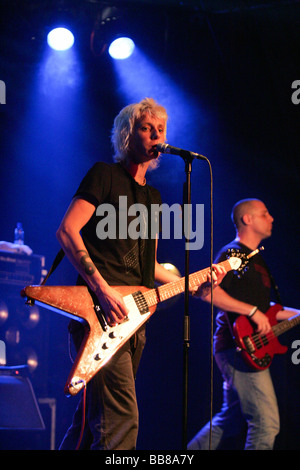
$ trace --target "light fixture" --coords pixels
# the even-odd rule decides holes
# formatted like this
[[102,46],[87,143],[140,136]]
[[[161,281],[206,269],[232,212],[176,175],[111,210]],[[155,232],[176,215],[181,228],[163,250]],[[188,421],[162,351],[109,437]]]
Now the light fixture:
[[125,11],[115,7],[105,7],[99,14],[96,20],[91,36],[91,47],[92,51],[96,56],[100,56],[108,50],[110,56],[114,59],[126,59],[132,54],[135,47],[134,41],[129,36],[129,30],[130,30],[128,18]]
[[121,37],[112,41],[110,45],[108,50],[110,55],[113,59],[116,59],[121,60],[129,58],[132,54],[134,50],[135,46],[133,40],[127,37]]
[[71,31],[63,27],[59,27],[50,31],[47,37],[47,41],[49,46],[53,49],[57,51],[64,51],[69,49],[73,46],[74,42],[74,36]]

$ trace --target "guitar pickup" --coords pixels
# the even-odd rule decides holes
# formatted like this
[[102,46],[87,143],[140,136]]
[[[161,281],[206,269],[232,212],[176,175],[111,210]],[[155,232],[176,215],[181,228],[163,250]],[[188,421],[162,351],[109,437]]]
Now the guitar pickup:
[[144,314],[149,312],[149,308],[146,300],[144,296],[140,291],[137,291],[133,293],[132,296],[137,306],[140,313],[140,314]]
[[243,338],[244,346],[245,344],[246,349],[250,355],[251,354],[254,353],[256,349],[255,348],[249,336],[247,336]]

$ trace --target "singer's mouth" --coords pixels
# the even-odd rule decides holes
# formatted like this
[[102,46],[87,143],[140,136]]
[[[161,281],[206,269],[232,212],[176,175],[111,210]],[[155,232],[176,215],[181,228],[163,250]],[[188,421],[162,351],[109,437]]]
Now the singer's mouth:
[[156,145],[151,148],[151,152],[153,152],[154,156],[157,158],[159,154],[159,150],[158,152]]

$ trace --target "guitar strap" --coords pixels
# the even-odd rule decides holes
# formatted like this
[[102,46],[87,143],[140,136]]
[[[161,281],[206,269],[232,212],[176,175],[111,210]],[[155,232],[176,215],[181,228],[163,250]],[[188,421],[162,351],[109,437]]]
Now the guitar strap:
[[281,296],[279,290],[279,288],[273,276],[269,270],[269,269],[266,265],[268,273],[270,278],[271,284],[275,294],[276,299],[276,303],[283,305],[282,303]]
[[61,248],[57,254],[46,276],[41,283],[41,286],[45,285],[45,284],[50,276],[55,270],[64,257],[65,255],[65,253],[62,248]]

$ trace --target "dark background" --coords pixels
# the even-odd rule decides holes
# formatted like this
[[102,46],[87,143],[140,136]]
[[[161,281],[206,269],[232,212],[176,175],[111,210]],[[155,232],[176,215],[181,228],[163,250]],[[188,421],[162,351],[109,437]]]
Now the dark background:
[[[299,121],[300,105],[292,102],[292,82],[299,80],[300,4],[296,1],[153,1],[111,2],[83,1],[1,1],[0,9],[0,79],[6,83],[6,104],[0,105],[0,151],[1,171],[0,200],[1,240],[12,242],[15,224],[22,221],[25,232],[25,241],[36,254],[45,256],[47,270],[59,248],[55,235],[61,219],[82,177],[92,164],[98,160],[111,161],[110,133],[114,117],[124,105],[150,95],[165,106],[169,112],[168,139],[169,144],[203,154],[211,161],[213,174],[214,252],[235,237],[230,218],[231,208],[237,200],[247,197],[262,198],[275,220],[273,235],[265,244],[264,255],[278,284],[285,305],[299,307]],[[149,322],[146,347],[137,379],[137,390],[140,412],[139,450],[180,449],[182,436],[183,322],[184,305],[182,298],[167,308],[160,308]],[[39,331],[30,335],[30,345],[38,350],[40,364],[30,376],[37,396],[56,398],[56,448],[60,442],[70,421],[78,399],[64,397],[63,387],[71,366],[68,353],[67,319],[41,308]],[[210,308],[193,298],[190,303],[191,325],[191,342],[189,355],[188,440],[192,437],[210,417]],[[272,368],[281,413],[282,429],[276,441],[276,449],[300,449],[299,365],[292,364],[292,341],[299,338],[299,327],[281,337],[289,349],[286,355],[275,358]],[[98,14],[108,5],[119,5],[137,46],[135,53],[128,61],[115,63],[106,53],[99,56],[96,42],[91,49],[90,39]],[[204,247],[190,253],[191,272],[207,267],[210,261],[210,175],[206,162],[194,161],[192,175],[192,202],[205,205]],[[147,180],[161,191],[163,201],[169,204],[182,203],[182,186],[185,179],[184,164],[180,157],[164,156],[158,169]],[[71,53],[64,56],[51,55],[46,43],[46,35],[60,14],[72,22],[76,41]],[[47,430],[41,433],[1,431],[0,448],[49,448],[49,420],[46,416]],[[160,240],[159,261],[172,263],[184,274],[184,240]],[[76,274],[65,259],[48,283],[55,285],[75,283]],[[220,408],[222,391],[219,373],[214,367],[214,412]],[[229,448],[240,448],[242,440],[228,443]],[[5,322],[0,328],[1,339],[7,327]],[[10,288],[6,286],[1,294],[4,300]]]

